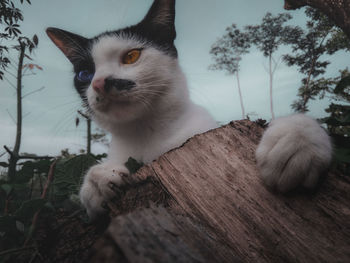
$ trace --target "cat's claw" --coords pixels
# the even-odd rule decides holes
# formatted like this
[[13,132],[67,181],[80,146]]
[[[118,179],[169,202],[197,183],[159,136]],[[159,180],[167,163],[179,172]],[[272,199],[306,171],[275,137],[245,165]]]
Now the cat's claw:
[[85,207],[89,216],[93,221],[98,215],[103,214],[107,212],[106,207],[102,205],[107,201],[115,197],[120,198],[122,194],[122,187],[126,182],[125,178],[129,177],[129,170],[124,166],[115,166],[114,164],[106,162],[106,163],[96,165],[91,168],[86,175],[79,194],[82,205]]
[[317,184],[321,175],[326,172],[330,164],[332,156],[332,148],[330,139],[326,132],[319,125],[316,121],[302,114],[299,114],[277,119],[271,122],[262,139],[257,149],[256,154],[257,164],[261,175],[266,185],[280,192],[287,192],[299,186],[303,186],[307,188],[314,188]]

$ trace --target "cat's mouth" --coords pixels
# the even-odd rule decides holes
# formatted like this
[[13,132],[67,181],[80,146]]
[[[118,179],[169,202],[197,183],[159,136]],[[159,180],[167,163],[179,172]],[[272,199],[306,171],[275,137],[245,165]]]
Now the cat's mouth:
[[120,108],[130,106],[134,101],[133,97],[127,92],[120,92],[117,94],[96,94],[95,97],[91,103],[93,107],[92,108],[99,111],[105,112],[113,108]]

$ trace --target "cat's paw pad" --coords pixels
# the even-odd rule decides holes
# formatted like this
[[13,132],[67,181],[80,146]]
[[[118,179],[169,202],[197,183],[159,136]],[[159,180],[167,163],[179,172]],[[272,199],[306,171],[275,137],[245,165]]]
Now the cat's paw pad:
[[122,189],[124,184],[128,183],[129,172],[126,167],[122,166],[117,166],[110,164],[100,164],[92,167],[85,176],[84,181],[80,190],[80,198],[81,202],[86,209],[88,214],[91,219],[95,218],[99,214],[104,214],[107,210],[103,206],[104,202],[109,200],[115,197],[121,197],[122,191],[117,189]]
[[327,171],[331,160],[332,152],[331,142],[329,137],[316,121],[304,115],[299,114],[273,120],[264,134],[256,152],[257,164],[261,175],[266,185],[280,192],[287,192],[299,186],[303,186],[308,188],[312,188],[316,186],[320,176]]

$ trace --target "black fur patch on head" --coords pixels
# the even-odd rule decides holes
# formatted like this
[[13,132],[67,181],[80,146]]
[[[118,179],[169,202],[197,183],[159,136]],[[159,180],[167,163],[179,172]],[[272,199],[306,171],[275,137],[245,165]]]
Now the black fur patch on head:
[[61,51],[63,52],[73,65],[75,75],[74,80],[74,84],[79,94],[84,101],[86,100],[86,90],[90,83],[82,82],[77,79],[77,75],[78,75],[80,71],[86,70],[94,74],[95,69],[93,60],[91,56],[91,52],[92,40],[64,30],[56,28],[48,28],[46,31],[48,35]]
[[128,38],[136,38],[143,42],[148,43],[169,55],[177,59],[177,50],[174,44],[174,41],[176,37],[175,22],[175,0],[155,0],[147,14],[141,22],[136,25],[115,31],[103,33],[92,39],[88,39],[67,31],[56,28],[48,28],[46,32],[51,39],[73,64],[75,73],[74,82],[75,87],[82,99],[86,102],[86,89],[89,87],[90,83],[80,81],[77,77],[80,71],[88,71],[94,74],[95,70],[95,66],[91,54],[91,49],[96,40],[107,35],[110,36],[122,36]]
[[146,16],[141,22],[136,25],[115,31],[107,32],[99,35],[94,39],[97,40],[105,36],[113,36],[113,35],[126,37],[129,38],[135,38],[135,37],[141,41],[148,43],[158,48],[162,51],[173,57],[177,58],[177,50],[174,44],[174,41],[176,37],[175,22],[175,0],[155,0]]
[[83,82],[79,80],[78,79],[78,75],[80,71],[84,71],[86,70],[92,73],[96,72],[95,71],[95,67],[91,54],[84,59],[77,61],[73,64],[75,76],[74,77],[74,85],[79,94],[84,101],[88,100],[87,99],[86,95],[86,91],[88,88],[90,84],[90,82]]

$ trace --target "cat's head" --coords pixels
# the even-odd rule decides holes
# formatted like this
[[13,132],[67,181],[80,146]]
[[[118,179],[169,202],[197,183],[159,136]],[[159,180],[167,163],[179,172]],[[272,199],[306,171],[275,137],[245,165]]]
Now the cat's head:
[[177,51],[174,45],[176,34],[174,22],[175,18],[175,0],[155,0],[145,18],[139,23],[133,26],[118,30],[104,33],[90,39],[56,28],[47,28],[47,34],[51,39],[73,64],[75,73],[74,84],[81,97],[93,114],[96,120],[103,122],[107,121],[124,122],[139,118],[150,110],[165,96],[174,91],[170,90],[181,76],[177,60]]

